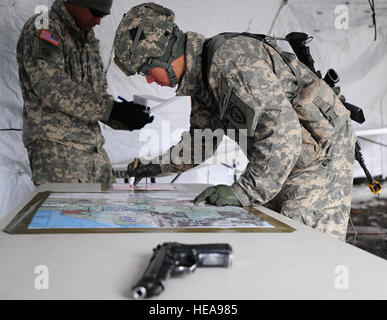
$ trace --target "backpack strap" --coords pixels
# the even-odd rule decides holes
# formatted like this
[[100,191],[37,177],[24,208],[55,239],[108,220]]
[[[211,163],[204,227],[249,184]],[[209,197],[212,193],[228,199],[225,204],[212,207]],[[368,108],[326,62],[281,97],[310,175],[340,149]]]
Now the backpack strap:
[[222,33],[210,38],[205,40],[204,45],[203,43],[202,60],[202,76],[203,82],[207,88],[209,87],[208,78],[208,77],[212,63],[213,57],[216,50],[222,46],[222,45],[226,40],[236,36],[240,35],[240,33]]
[[204,42],[202,54],[202,78],[204,83],[207,88],[209,88],[208,77],[212,63],[213,57],[216,50],[222,46],[225,41],[231,38],[238,36],[243,36],[250,37],[263,42],[273,48],[282,58],[292,71],[296,78],[298,85],[300,91],[305,85],[299,72],[291,63],[293,59],[296,59],[296,56],[290,53],[283,51],[275,42],[276,38],[267,36],[263,34],[253,34],[245,32],[243,33],[234,33],[228,32],[226,33],[222,33],[208,39]]

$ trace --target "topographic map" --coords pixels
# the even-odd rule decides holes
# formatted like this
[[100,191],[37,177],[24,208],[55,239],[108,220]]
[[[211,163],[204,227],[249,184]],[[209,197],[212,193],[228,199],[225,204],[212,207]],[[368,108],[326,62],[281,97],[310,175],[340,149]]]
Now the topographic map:
[[160,191],[162,192],[130,192],[82,193],[51,193],[37,211],[27,229],[88,228],[222,228],[275,228],[270,223],[248,211],[242,208],[229,206],[219,207],[201,204],[196,206],[192,202],[197,194],[192,194]]

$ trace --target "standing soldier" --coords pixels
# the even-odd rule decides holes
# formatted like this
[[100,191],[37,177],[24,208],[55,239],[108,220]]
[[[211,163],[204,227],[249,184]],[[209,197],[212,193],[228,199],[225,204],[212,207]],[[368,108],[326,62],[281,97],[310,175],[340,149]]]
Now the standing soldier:
[[19,77],[24,100],[23,123],[23,142],[27,149],[32,171],[32,178],[35,186],[46,182],[89,183],[108,183],[114,181],[110,160],[103,147],[104,141],[98,122],[101,121],[116,129],[132,130],[141,128],[153,120],[142,106],[129,102],[115,102],[112,96],[106,93],[107,84],[99,51],[99,41],[94,37],[93,27],[100,24],[102,17],[110,13],[112,0],[56,0],[48,14],[49,19],[47,29],[38,29],[35,25],[36,16],[29,19],[23,28],[17,46],[17,58],[19,66]]
[[[264,205],[300,222],[344,240],[350,211],[355,139],[349,114],[332,89],[316,76],[291,54],[284,52],[267,38],[261,40],[245,35],[219,35],[207,41],[203,35],[192,32],[183,33],[174,22],[174,12],[153,3],[146,3],[132,8],[124,17],[116,33],[115,43],[116,63],[127,76],[142,72],[149,83],[156,82],[161,85],[178,86],[177,94],[192,96],[191,126],[190,133],[193,138],[195,129],[236,129],[247,134],[247,156],[249,163],[240,178],[230,186],[220,185],[209,187],[196,197],[194,203],[206,202],[215,205]],[[135,165],[129,164],[128,173],[139,181],[142,177],[171,172],[180,172],[193,167],[195,163],[164,164],[161,160],[157,163]],[[191,140],[185,139],[169,150],[169,155],[178,150],[186,150],[181,145]]]

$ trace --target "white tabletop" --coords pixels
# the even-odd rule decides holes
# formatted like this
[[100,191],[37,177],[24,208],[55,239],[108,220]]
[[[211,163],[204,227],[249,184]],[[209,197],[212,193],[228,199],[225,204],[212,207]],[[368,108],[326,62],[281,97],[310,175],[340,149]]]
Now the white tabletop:
[[[131,288],[140,278],[149,262],[154,247],[164,242],[176,241],[186,244],[215,243],[229,243],[233,249],[233,262],[231,268],[199,268],[194,273],[182,278],[171,278],[166,281],[165,290],[162,294],[154,299],[259,299],[387,299],[387,261],[322,233],[300,224],[267,209],[259,207],[261,211],[293,227],[296,231],[289,233],[126,233],[92,234],[43,234],[13,235],[0,231],[0,299],[131,299]],[[47,184],[39,187],[36,192],[47,191],[101,191],[101,185],[77,185]],[[0,229],[4,228],[21,208],[33,198],[33,194],[4,219],[0,221]],[[206,187],[205,185],[176,185],[179,191],[198,192]],[[48,289],[42,288],[42,283],[48,284]],[[41,282],[43,274],[49,276]],[[48,267],[43,271],[37,266]]]

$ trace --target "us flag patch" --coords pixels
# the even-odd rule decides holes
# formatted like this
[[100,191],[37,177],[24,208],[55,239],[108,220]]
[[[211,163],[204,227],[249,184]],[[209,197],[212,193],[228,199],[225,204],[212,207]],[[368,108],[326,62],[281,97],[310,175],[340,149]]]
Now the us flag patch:
[[44,29],[43,28],[40,34],[40,38],[51,43],[52,44],[58,47],[60,42],[60,38],[56,35]]

